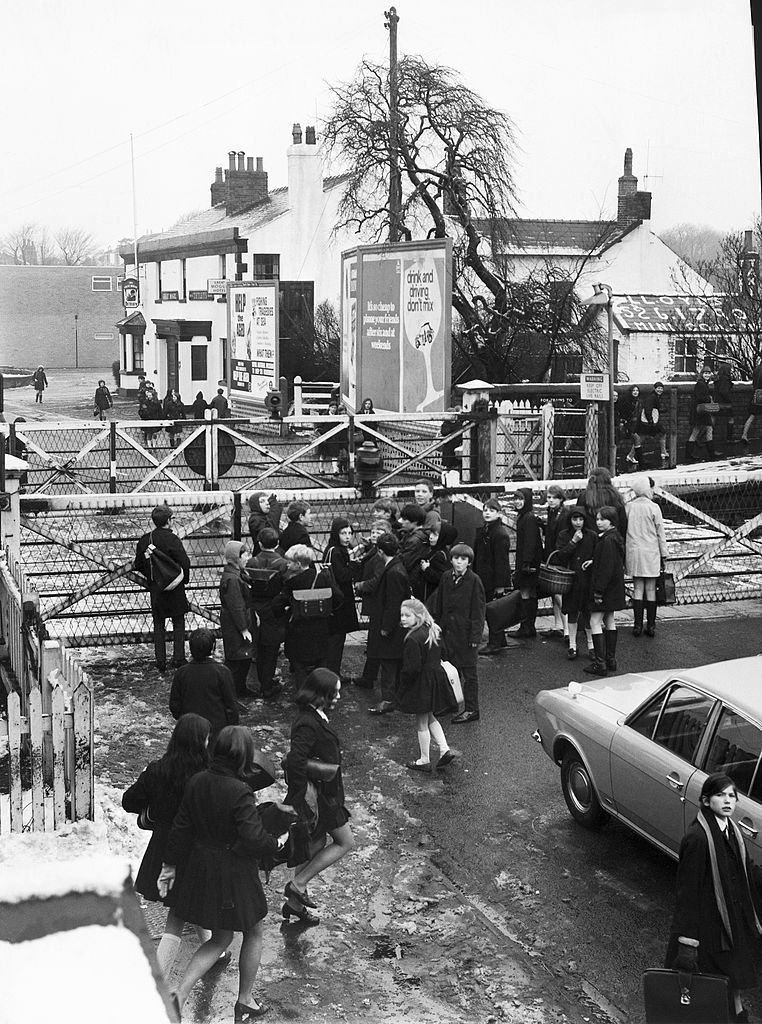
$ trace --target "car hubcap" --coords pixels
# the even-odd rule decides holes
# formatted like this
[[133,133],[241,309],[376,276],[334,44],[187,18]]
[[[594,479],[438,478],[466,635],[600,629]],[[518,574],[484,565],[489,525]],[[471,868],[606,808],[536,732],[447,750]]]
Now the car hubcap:
[[571,769],[569,776],[569,790],[573,801],[580,811],[584,812],[590,809],[592,792],[589,778],[583,766],[579,764],[575,764]]

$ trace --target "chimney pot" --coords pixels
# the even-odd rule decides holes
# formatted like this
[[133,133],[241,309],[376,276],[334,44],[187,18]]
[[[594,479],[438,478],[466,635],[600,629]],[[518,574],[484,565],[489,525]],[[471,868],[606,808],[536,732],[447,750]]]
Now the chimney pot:
[[223,179],[222,167],[215,167],[215,183],[222,183]]
[[305,132],[305,140],[306,144],[311,145],[316,145],[316,134],[314,126],[307,126]]
[[236,151],[229,151],[229,170],[234,171],[235,169]]
[[240,171],[245,171],[245,151],[238,151],[238,165],[237,169]]
[[302,144],[302,131],[300,123],[294,123],[292,127],[292,136],[294,144]]
[[256,170],[259,174],[263,172],[263,157],[256,157]]
[[744,252],[754,252],[753,235],[752,230],[746,230],[744,233]]
[[247,172],[254,172],[254,159],[251,157],[247,157],[247,164],[246,168]]
[[624,159],[624,175],[632,175],[632,166],[633,158],[632,149],[628,147],[625,152]]

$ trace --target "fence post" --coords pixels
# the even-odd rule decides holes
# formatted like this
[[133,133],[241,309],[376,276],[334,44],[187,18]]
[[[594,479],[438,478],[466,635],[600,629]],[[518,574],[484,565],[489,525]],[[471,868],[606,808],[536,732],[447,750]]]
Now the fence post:
[[598,415],[599,411],[597,402],[589,402],[586,407],[585,414],[585,453],[584,472],[587,477],[598,465]]
[[555,411],[551,401],[544,403],[541,410],[542,418],[543,439],[542,452],[542,479],[547,480],[553,478],[554,447],[554,423]]
[[232,531],[232,539],[237,540],[241,540],[242,534],[242,506],[241,493],[236,490],[233,494]]
[[496,479],[497,417],[497,413],[494,408],[481,415],[476,426],[477,483],[490,482]]
[[116,484],[116,421],[110,421],[109,426],[109,493],[116,493],[117,489]]
[[302,380],[301,376],[295,376],[293,384],[294,390],[294,415],[299,418],[303,413],[302,406]]
[[356,461],[355,440],[355,426],[354,415],[350,414],[348,417],[347,439],[348,461],[348,485],[351,487],[355,486],[355,465]]
[[669,436],[668,440],[669,446],[670,466],[676,466],[678,463],[678,449],[679,445],[678,432],[678,392],[676,388],[671,388],[669,394],[669,426],[668,430]]

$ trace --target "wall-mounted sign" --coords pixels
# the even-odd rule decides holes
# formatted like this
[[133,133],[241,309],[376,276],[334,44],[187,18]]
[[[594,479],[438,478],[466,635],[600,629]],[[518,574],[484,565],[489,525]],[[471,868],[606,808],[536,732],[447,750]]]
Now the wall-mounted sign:
[[95,341],[114,341],[114,336],[113,332],[100,332],[98,333],[94,333],[93,337]]
[[207,291],[197,290],[189,290],[188,295],[189,301],[205,301],[213,299],[213,295]]
[[137,279],[133,277],[127,277],[122,280],[121,284],[123,296],[123,304],[125,308],[137,308],[139,305],[139,283]]
[[228,283],[226,279],[222,278],[223,279],[208,279],[207,286],[207,292],[211,295],[227,295],[227,285]]
[[179,291],[175,290],[171,290],[169,291],[161,291],[161,301],[179,301]]
[[278,322],[279,300],[279,284],[276,279],[261,282],[251,281],[227,282],[228,324],[228,334],[230,347],[230,372],[229,387],[233,390],[247,393],[262,403],[268,391],[277,387],[279,371],[279,331]]
[[580,376],[580,396],[581,400],[609,402],[609,373],[582,373]]

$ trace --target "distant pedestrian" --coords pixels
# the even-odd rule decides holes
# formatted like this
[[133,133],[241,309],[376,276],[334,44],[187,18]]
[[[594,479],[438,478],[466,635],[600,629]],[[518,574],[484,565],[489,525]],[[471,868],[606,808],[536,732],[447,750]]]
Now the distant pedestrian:
[[757,416],[762,416],[762,359],[756,365],[753,372],[752,381],[752,395],[748,413],[748,417],[744,425],[742,434],[741,441],[745,446],[749,446],[749,432]]
[[218,388],[216,394],[211,400],[209,404],[209,408],[214,409],[217,413],[219,419],[230,418],[230,406],[222,388]]
[[636,497],[627,505],[628,527],[626,545],[626,573],[632,578],[633,590],[632,600],[634,617],[633,635],[637,637],[643,633],[644,602],[646,611],[646,636],[654,637],[657,610],[656,599],[656,584],[668,556],[668,548],[661,509],[652,499],[652,489],[650,481],[646,475],[632,477],[630,484]]
[[577,636],[580,625],[588,635],[588,648],[594,652],[592,633],[589,628],[590,574],[597,538],[597,533],[587,527],[585,512],[580,506],[571,509],[567,526],[557,535],[556,546],[561,564],[574,571],[575,577],[571,590],[562,596],[562,609],[567,618],[568,630],[568,660],[577,659]]
[[[152,421],[161,420],[163,413],[162,404],[154,387],[149,381],[145,387],[143,394],[138,396],[138,417],[144,421]],[[150,445],[155,435],[160,432],[161,427],[142,427],[145,446]]]
[[521,623],[519,629],[508,635],[527,639],[536,637],[535,623],[538,603],[538,574],[543,552],[543,537],[540,522],[533,510],[533,491],[529,488],[519,488],[513,496],[513,507],[517,514],[514,580],[514,588],[520,591],[521,601]]
[[726,444],[733,444],[735,440],[734,430],[735,426],[733,403],[733,386],[731,365],[726,359],[719,363],[714,380],[713,397],[719,408],[715,415],[718,420],[724,420],[726,425],[725,440]]
[[353,530],[348,520],[337,516],[332,522],[326,550],[323,556],[324,563],[329,566],[336,584],[341,592],[341,601],[337,603],[329,620],[329,639],[324,662],[325,666],[341,677],[341,667],[347,634],[355,632],[359,627],[354,594],[353,583],[359,575],[359,565],[353,557]]
[[370,610],[370,620],[367,645],[367,659],[378,659],[379,667],[381,700],[368,710],[375,715],[385,715],[395,710],[401,664],[404,633],[400,623],[400,609],[403,601],[410,597],[410,585],[408,575],[399,552],[399,540],[391,533],[384,533],[376,540],[377,548],[384,564],[374,594],[373,606]]
[[[311,912],[318,907],[307,891],[307,886],[312,879],[339,861],[353,850],[355,843],[349,822],[350,814],[346,806],[342,775],[342,755],[340,739],[329,717],[340,699],[341,681],[336,674],[325,668],[317,668],[305,678],[296,695],[295,702],[299,709],[291,728],[290,747],[286,760],[288,787],[286,802],[312,823],[310,838],[310,860],[297,866],[292,880],[285,886],[282,913],[287,922],[292,916],[306,925],[319,924],[319,916]],[[316,760],[336,769],[332,778],[315,782],[316,807],[310,807],[308,792],[310,780],[307,761]]]
[[420,754],[417,760],[406,763],[406,767],[414,771],[431,772],[432,766],[430,750],[432,738],[439,752],[436,768],[442,769],[453,761],[456,755],[449,747],[443,728],[436,715],[443,712],[443,672],[440,650],[441,630],[424,604],[415,598],[403,602],[401,609],[401,624],[406,633],[403,645],[403,653],[398,700],[400,712],[416,715],[416,728]]
[[641,414],[641,432],[646,435],[655,437],[659,443],[662,468],[666,468],[669,461],[669,455],[667,449],[667,416],[668,412],[667,403],[664,397],[664,384],[660,381],[656,381],[653,386],[652,392],[644,397]]
[[48,380],[43,366],[39,365],[33,375],[32,380],[36,392],[35,399],[35,403],[43,403],[43,393],[48,384]]
[[[319,472],[322,476],[326,471],[325,466],[330,462],[332,475],[339,476],[341,470],[342,450],[346,456],[346,431],[339,430],[323,441],[317,447],[319,459]],[[316,436],[322,437],[340,425],[336,421],[315,427]],[[339,416],[341,411],[338,401],[331,401],[326,411],[325,416],[335,417]]]
[[624,579],[624,542],[616,526],[617,512],[615,508],[605,506],[598,511],[596,519],[598,535],[590,568],[590,618],[595,657],[591,665],[585,667],[583,671],[603,677],[609,671],[616,671],[617,631],[615,621],[615,612],[624,609],[626,603]]
[[[181,540],[175,536],[169,525],[172,517],[172,510],[166,504],[155,507],[152,512],[153,530],[139,539],[133,568],[146,578],[146,585],[150,592],[154,639],[155,663],[160,672],[166,671],[166,619],[171,617],[173,632],[173,650],[172,667],[176,668],[186,663],[184,651],[185,625],[185,616],[188,606],[185,588],[190,579],[190,561]],[[152,566],[149,548],[155,548],[170,559],[182,572],[182,580],[170,589],[164,589]]]
[[106,421],[106,411],[113,407],[113,400],[109,389],[106,384],[105,380],[99,380],[97,388],[94,395],[94,416],[101,421]]
[[173,448],[177,446],[177,434],[180,429],[177,424],[177,421],[186,419],[185,408],[179,393],[175,388],[168,389],[163,404],[163,413],[165,418],[175,422],[166,427],[169,438],[170,447]]
[[209,406],[205,399],[202,391],[199,391],[194,400],[192,407],[192,418],[195,420],[203,420],[205,417],[205,413]]
[[[164,978],[168,981],[180,946],[185,920],[172,908],[170,899],[159,894],[157,883],[166,854],[166,849],[173,821],[179,809],[188,782],[196,773],[208,768],[208,747],[210,725],[206,718],[193,713],[181,714],[175,725],[165,753],[159,760],[150,762],[135,783],[124,792],[122,799],[123,810],[141,816],[143,826],[152,832],[135,879],[134,889],[149,902],[160,903],[169,908],[163,932],[156,951],[157,961]],[[202,924],[197,924],[196,930],[201,943],[207,941],[211,934]]]
[[443,654],[458,670],[463,681],[464,710],[453,717],[452,722],[458,724],[476,721],[480,718],[477,671],[478,651],[485,621],[486,603],[482,581],[470,568],[474,560],[473,549],[461,543],[453,546],[450,553],[452,568],[443,574],[440,584],[428,602],[429,610],[442,631]]
[[641,419],[642,402],[638,385],[633,385],[621,398],[617,405],[617,410],[621,424],[623,437],[629,438],[631,442],[630,449],[626,457],[626,461],[643,469],[642,454]]
[[298,545],[304,545],[312,547],[312,540],[309,532],[313,521],[313,514],[311,508],[306,502],[298,500],[290,503],[287,509],[287,525],[280,535],[280,546],[284,554],[291,548]]
[[[288,571],[288,562],[278,551],[278,532],[271,527],[263,527],[258,534],[259,552],[247,562],[246,570],[250,579],[251,603],[259,621],[259,627],[256,657],[256,665],[262,700],[274,700],[283,689],[282,684],[275,678],[279,651],[285,637],[285,624],[282,617],[278,618],[274,611],[274,601],[282,591]],[[269,572],[270,576],[269,582],[266,577]]]
[[236,696],[245,700],[257,696],[254,692],[248,689],[246,682],[256,651],[254,635],[255,629],[251,612],[251,598],[245,568],[249,555],[242,541],[229,541],[225,546],[224,553],[225,563],[219,583],[220,609],[220,625],[224,648],[225,664],[232,674]]
[[175,720],[188,713],[198,714],[210,722],[211,730],[210,743],[217,735],[226,725],[238,725],[239,713],[236,701],[233,677],[228,667],[212,659],[216,641],[212,631],[201,627],[190,634],[189,647],[192,660],[175,671],[169,697],[169,709]]
[[690,462],[695,461],[696,455],[694,446],[703,432],[705,436],[705,448],[712,459],[716,457],[713,438],[714,416],[710,410],[715,403],[712,394],[713,373],[711,364],[705,363],[693,391],[692,429],[686,444],[686,460]]
[[430,553],[429,539],[424,527],[426,516],[424,509],[419,504],[407,504],[400,510],[399,525],[400,555],[407,571],[414,597],[422,598],[425,592],[425,587],[421,572],[421,561],[427,559]]
[[756,963],[762,931],[762,871],[749,856],[743,834],[732,817],[738,806],[737,785],[729,775],[717,772],[707,776],[701,788],[698,813],[686,832],[680,846],[676,888],[676,901],[665,965],[674,970],[724,976],[729,980],[729,1020],[749,1022],[748,1012],[742,1005],[742,991],[757,987]]
[[193,955],[178,986],[175,997],[178,1013],[196,982],[217,962],[230,945],[237,930],[244,934],[238,956],[239,982],[234,1015],[235,1024],[243,1024],[263,1015],[269,1008],[252,994],[260,963],[267,903],[259,876],[258,859],[274,854],[287,840],[287,833],[278,839],[264,831],[252,789],[247,781],[256,769],[254,740],[250,729],[240,726],[227,726],[218,736],[213,749],[210,769],[199,772],[189,781],[167,843],[166,857],[158,883],[159,892],[169,891],[171,904],[179,918],[211,929],[212,935]]

